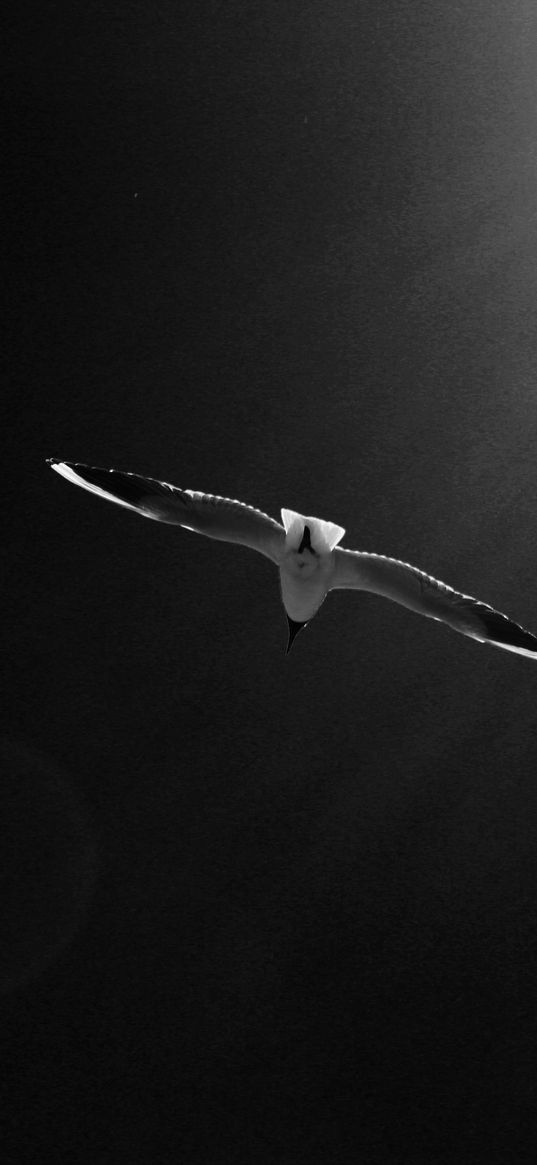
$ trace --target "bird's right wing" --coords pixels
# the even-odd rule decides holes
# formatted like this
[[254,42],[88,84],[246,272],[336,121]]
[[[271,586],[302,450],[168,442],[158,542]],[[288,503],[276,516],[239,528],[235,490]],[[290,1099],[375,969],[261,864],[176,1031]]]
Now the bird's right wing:
[[375,554],[352,551],[337,547],[334,552],[335,566],[331,589],[346,588],[368,591],[383,596],[427,617],[443,622],[451,628],[478,641],[532,658],[537,660],[537,637],[494,608],[454,589],[417,568],[399,560]]
[[285,530],[279,523],[264,513],[239,501],[194,491],[181,489],[165,482],[135,474],[89,466],[82,464],[48,459],[48,465],[63,477],[82,488],[148,518],[170,524],[175,524],[217,540],[241,544],[257,551],[278,565],[285,542]]

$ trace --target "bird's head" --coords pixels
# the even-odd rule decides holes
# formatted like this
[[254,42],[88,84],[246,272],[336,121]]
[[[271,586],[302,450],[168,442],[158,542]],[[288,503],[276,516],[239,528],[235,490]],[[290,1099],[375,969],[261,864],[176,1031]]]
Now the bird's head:
[[333,566],[332,552],[345,533],[345,529],[333,523],[312,517],[306,517],[288,509],[282,509],[281,514],[286,533],[284,550],[280,568],[282,598],[288,619],[289,633],[288,652],[296,635],[317,612],[327,592]]

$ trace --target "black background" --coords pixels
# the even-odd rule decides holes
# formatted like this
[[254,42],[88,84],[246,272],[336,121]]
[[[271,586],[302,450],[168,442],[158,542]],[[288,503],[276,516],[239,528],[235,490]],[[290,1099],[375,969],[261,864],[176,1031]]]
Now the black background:
[[70,487],[43,464],[48,455],[129,470],[246,501],[278,517],[281,505],[336,521],[347,528],[346,546],[402,557],[537,631],[536,573],[537,12],[524,0],[464,4],[192,2],[19,8],[3,50],[9,127],[3,170],[8,193],[4,421],[4,700],[2,1011],[3,1162],[145,1163],[496,1163],[534,1161],[536,1096],[537,672],[528,660],[484,647],[375,597],[336,592],[285,658],[286,628],[275,569],[258,555],[136,518]]

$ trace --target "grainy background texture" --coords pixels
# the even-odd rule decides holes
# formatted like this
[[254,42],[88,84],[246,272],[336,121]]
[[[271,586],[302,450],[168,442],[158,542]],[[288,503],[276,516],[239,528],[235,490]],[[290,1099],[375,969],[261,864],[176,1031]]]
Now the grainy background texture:
[[0,929],[2,1162],[83,1165],[347,1165],[500,1165],[535,1161],[537,1053],[537,664],[475,643],[374,596],[335,592],[286,658],[286,625],[273,566],[257,555],[137,518],[72,488],[44,466],[49,456],[146,473],[183,486],[242,499],[278,517],[281,505],[343,524],[346,546],[398,556],[493,605],[537,633],[537,10],[531,0],[301,3],[141,1],[17,9],[2,49],[9,124],[2,168],[9,201],[3,441],[3,719],[0,824],[4,870]]

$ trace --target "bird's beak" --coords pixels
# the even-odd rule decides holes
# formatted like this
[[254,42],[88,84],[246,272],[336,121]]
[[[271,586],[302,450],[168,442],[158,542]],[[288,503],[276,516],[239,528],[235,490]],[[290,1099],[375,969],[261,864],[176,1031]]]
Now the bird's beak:
[[298,622],[293,620],[287,616],[289,635],[286,654],[288,654],[292,646],[294,639],[301,629],[306,626],[306,622]]

